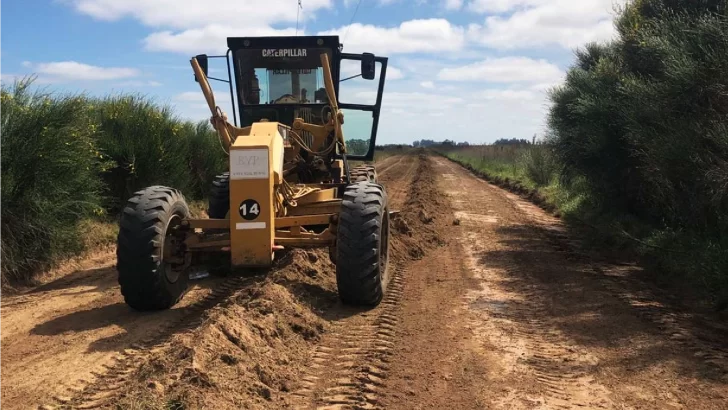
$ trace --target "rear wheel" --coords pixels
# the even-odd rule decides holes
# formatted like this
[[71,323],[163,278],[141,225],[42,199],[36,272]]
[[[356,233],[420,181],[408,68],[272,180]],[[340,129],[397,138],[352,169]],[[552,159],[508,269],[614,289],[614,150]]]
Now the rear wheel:
[[[214,177],[208,199],[208,216],[212,219],[227,219],[230,207],[229,199],[230,195],[229,184],[229,171]],[[207,267],[210,274],[216,276],[226,276],[231,272],[230,256],[229,252],[225,252],[215,253],[211,252],[207,255],[208,259]]]
[[336,261],[336,273],[339,296],[343,302],[349,304],[375,306],[382,300],[388,279],[389,233],[389,223],[388,206],[386,193],[381,185],[370,182],[359,182],[346,187],[337,226]]
[[229,172],[224,173],[216,176],[212,182],[212,186],[209,194],[208,203],[208,216],[212,219],[225,219],[229,211]]
[[377,182],[377,176],[375,167],[372,165],[364,165],[355,167],[350,170],[351,183],[362,182]]
[[186,291],[188,283],[188,274],[185,261],[185,255],[181,251],[181,240],[175,234],[182,221],[190,216],[190,212],[183,196],[178,190],[162,186],[153,186],[137,192],[128,200],[121,217],[117,248],[117,262],[118,280],[126,303],[133,308],[141,311],[167,309],[177,303]]

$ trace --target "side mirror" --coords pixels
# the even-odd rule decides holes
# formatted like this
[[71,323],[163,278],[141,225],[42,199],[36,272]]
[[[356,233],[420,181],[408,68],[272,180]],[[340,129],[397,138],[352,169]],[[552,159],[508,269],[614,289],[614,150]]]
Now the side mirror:
[[[208,56],[205,54],[202,54],[195,56],[195,58],[200,66],[205,76],[208,76]],[[199,80],[195,74],[195,81],[199,83]]]
[[368,53],[363,53],[361,61],[361,74],[363,79],[369,80],[373,80],[376,75],[376,67],[375,58],[374,54]]

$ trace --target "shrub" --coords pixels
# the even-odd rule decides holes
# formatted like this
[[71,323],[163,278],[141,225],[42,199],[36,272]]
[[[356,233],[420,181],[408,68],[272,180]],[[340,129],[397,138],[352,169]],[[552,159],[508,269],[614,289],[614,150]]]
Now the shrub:
[[565,84],[552,90],[549,122],[555,155],[563,165],[564,181],[582,177],[594,204],[600,204],[602,212],[636,217],[654,230],[642,239],[659,237],[662,249],[677,249],[687,245],[691,254],[710,258],[699,264],[691,263],[689,258],[673,258],[667,252],[657,258],[677,262],[665,265],[667,270],[698,278],[711,290],[725,295],[728,282],[728,248],[726,244],[728,228],[728,64],[728,4],[723,0],[641,0],[628,3],[615,20],[619,38],[607,44],[591,44],[578,51],[576,62],[568,71]]
[[186,161],[189,148],[189,141],[181,135],[182,124],[173,117],[168,107],[159,107],[146,97],[134,95],[110,96],[95,102],[92,108],[94,119],[98,126],[98,143],[103,153],[113,163],[103,171],[102,176],[106,188],[107,206],[116,212],[135,191],[154,184],[167,185],[187,192],[192,185],[192,179]]
[[218,136],[208,121],[201,121],[196,124],[186,123],[182,126],[180,133],[188,142],[188,146],[186,160],[186,165],[191,178],[189,191],[185,195],[195,198],[206,199],[210,189],[213,178],[227,169],[228,165],[227,161],[228,157],[222,146]]
[[3,85],[1,93],[2,195],[2,240],[2,271],[3,285],[9,279],[24,279],[28,272],[44,267],[54,259],[75,253],[82,247],[79,223],[85,218],[101,213],[99,192],[101,185],[98,175],[100,164],[95,138],[95,127],[89,115],[87,98],[79,95],[58,95],[29,89],[32,80],[26,79],[9,86]]
[[551,152],[550,147],[543,145],[534,145],[525,148],[519,160],[525,176],[538,187],[547,186],[554,178],[558,171],[558,165]]
[[645,0],[629,4],[616,21],[621,39],[606,45],[590,45],[577,53],[577,62],[568,72],[566,83],[552,92],[553,107],[550,113],[549,123],[555,135],[554,148],[568,175],[585,175],[606,204],[623,212],[632,213],[657,226],[689,227],[715,235],[728,230],[728,127],[725,120],[728,112],[728,21],[724,3],[714,1]]

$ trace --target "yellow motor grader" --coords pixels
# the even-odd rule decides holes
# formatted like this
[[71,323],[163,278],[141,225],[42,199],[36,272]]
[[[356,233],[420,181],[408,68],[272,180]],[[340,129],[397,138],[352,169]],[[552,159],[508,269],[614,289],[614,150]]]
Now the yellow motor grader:
[[[346,304],[375,305],[381,301],[387,285],[390,213],[385,188],[378,183],[374,166],[350,167],[349,161],[369,161],[373,159],[376,135],[388,59],[372,54],[344,54],[338,36],[228,38],[228,52],[223,56],[198,55],[191,59],[191,65],[212,113],[211,121],[229,158],[229,171],[215,178],[209,198],[208,219],[192,218],[183,194],[173,187],[151,186],[135,193],[128,201],[121,216],[117,252],[118,278],[126,303],[137,310],[167,309],[177,303],[187,290],[192,267],[207,264],[212,272],[271,267],[276,252],[288,247],[328,247],[331,260],[335,263],[339,297]],[[354,77],[378,81],[376,100],[370,105],[339,102],[339,84]],[[371,113],[369,142],[351,153],[343,134],[344,112]],[[208,78],[228,83],[233,104],[234,125],[216,104]],[[208,59],[214,57],[227,59],[228,80],[208,77]],[[354,62],[360,73],[341,79],[342,62]],[[238,102],[240,125],[235,110],[235,96]]]

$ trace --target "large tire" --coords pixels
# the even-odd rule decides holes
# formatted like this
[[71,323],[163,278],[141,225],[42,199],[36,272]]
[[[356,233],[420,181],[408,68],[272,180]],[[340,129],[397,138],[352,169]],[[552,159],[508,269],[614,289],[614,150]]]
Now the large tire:
[[207,212],[210,219],[225,219],[229,211],[229,172],[224,173],[216,176],[212,182],[212,186],[209,194],[208,203],[208,210]]
[[176,304],[187,290],[188,282],[188,272],[183,269],[171,269],[175,267],[163,260],[165,240],[170,228],[191,215],[182,193],[175,189],[161,186],[153,186],[137,192],[128,200],[121,217],[117,248],[117,261],[118,281],[126,303],[134,309],[143,311],[167,309]]
[[350,170],[351,183],[364,182],[370,182],[377,183],[377,176],[375,167],[372,165],[364,165],[355,167]]
[[344,194],[338,221],[336,251],[336,269],[337,285],[340,298],[345,304],[375,306],[382,300],[388,279],[387,273],[389,252],[389,224],[388,199],[385,190],[381,185],[370,182],[359,182],[346,187]]

